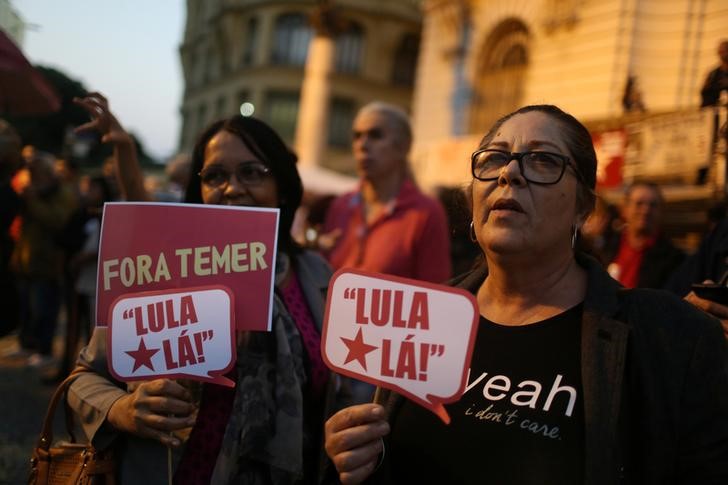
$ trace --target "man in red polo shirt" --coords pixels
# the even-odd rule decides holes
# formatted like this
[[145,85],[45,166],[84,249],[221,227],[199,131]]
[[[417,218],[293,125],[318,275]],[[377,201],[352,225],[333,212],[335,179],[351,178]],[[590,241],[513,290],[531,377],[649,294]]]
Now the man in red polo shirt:
[[400,109],[385,103],[375,102],[367,105],[358,112],[353,124],[353,153],[361,180],[357,190],[337,198],[329,208],[322,233],[322,250],[334,269],[345,267],[383,273],[433,282],[443,282],[451,276],[448,229],[446,216],[439,202],[421,193],[412,180],[407,161],[412,139],[408,116]]
[[669,239],[660,234],[660,219],[663,202],[661,191],[656,184],[639,182],[629,187],[626,193],[622,214],[625,224],[618,247],[613,248],[611,262],[608,266],[608,272],[623,285],[628,288],[643,287],[662,288],[671,274],[684,258],[683,253],[672,245]]

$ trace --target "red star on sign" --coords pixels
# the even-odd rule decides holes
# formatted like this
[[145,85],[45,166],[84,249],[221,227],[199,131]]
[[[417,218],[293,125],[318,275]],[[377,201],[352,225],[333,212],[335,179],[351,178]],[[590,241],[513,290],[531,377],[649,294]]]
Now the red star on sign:
[[134,372],[143,365],[154,371],[153,365],[151,359],[160,349],[147,349],[144,342],[142,337],[138,349],[133,351],[124,351],[129,355],[135,360],[134,365],[132,372]]
[[354,340],[340,337],[348,348],[349,352],[345,361],[344,365],[354,360],[358,361],[365,371],[367,370],[366,361],[366,354],[378,348],[379,347],[367,344],[363,340],[362,329],[360,328]]

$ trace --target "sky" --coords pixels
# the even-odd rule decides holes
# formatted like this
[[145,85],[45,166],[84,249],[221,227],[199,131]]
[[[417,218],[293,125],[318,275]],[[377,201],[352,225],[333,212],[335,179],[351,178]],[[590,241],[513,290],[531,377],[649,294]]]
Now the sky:
[[183,83],[178,48],[183,36],[185,1],[178,0],[11,0],[12,5],[29,25],[21,48],[31,63],[52,67],[81,82],[89,91],[98,91],[107,96],[112,110],[124,126],[139,137],[148,153],[162,161],[176,153],[181,119],[179,112],[182,98]]

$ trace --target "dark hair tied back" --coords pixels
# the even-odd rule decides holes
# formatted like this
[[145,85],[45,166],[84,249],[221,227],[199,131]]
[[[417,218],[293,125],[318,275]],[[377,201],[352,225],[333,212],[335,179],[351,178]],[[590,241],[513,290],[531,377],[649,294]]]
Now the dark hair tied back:
[[481,141],[480,147],[485,147],[489,145],[502,125],[513,116],[530,112],[541,112],[551,117],[560,124],[564,138],[582,182],[577,195],[577,209],[582,215],[587,215],[594,209],[596,198],[595,190],[596,184],[597,160],[591,136],[586,127],[573,116],[553,105],[528,105],[504,116],[496,121]]

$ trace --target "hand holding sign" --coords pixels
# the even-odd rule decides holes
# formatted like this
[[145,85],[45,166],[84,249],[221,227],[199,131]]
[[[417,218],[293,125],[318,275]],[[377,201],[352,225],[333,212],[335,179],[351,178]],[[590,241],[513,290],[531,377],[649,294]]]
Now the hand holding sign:
[[180,384],[167,378],[143,382],[134,388],[132,392],[114,402],[108,413],[107,418],[112,427],[119,431],[157,440],[167,446],[178,447],[181,443],[179,438],[170,433],[192,427],[195,421],[194,406],[190,401],[191,397],[189,391]]
[[334,275],[329,291],[322,337],[322,357],[330,368],[345,375],[397,391],[437,414],[444,422],[449,423],[449,417],[441,404],[458,400],[464,391],[478,320],[477,304],[472,296],[463,290],[394,277],[349,270],[341,270]]
[[333,415],[325,424],[325,450],[338,471],[340,480],[344,485],[361,483],[373,472],[376,467],[380,454],[384,451],[382,438],[388,434],[390,430],[383,407],[377,404],[370,404],[347,407]]
[[110,373],[117,379],[126,381],[143,380],[158,377],[187,377],[232,386],[234,382],[222,376],[234,364],[235,350],[232,299],[229,289],[222,287],[204,287],[181,290],[138,293],[121,297],[112,304],[109,318],[111,322],[107,335]]

